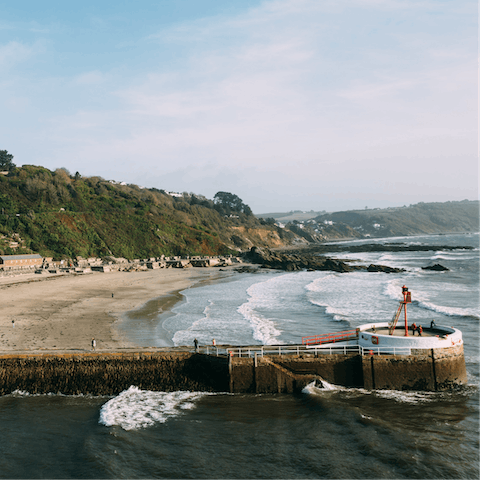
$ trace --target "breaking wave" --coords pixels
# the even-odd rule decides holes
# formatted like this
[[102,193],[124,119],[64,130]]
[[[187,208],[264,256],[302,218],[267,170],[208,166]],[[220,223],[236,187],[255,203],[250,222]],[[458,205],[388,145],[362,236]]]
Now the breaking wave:
[[266,281],[253,284],[247,289],[248,301],[239,306],[237,310],[241,315],[248,320],[253,330],[253,338],[265,345],[271,345],[276,343],[278,338],[282,333],[277,327],[273,320],[266,317],[259,312],[260,309],[268,309],[272,307],[277,300],[277,290],[275,285],[279,277],[275,277]]
[[108,426],[118,425],[125,430],[132,430],[149,427],[157,423],[163,423],[170,419],[183,414],[186,410],[190,410],[195,407],[195,401],[208,394],[206,393],[182,391],[178,392],[160,392],[144,391],[132,385],[129,389],[124,391],[103,405],[101,409],[99,423]]

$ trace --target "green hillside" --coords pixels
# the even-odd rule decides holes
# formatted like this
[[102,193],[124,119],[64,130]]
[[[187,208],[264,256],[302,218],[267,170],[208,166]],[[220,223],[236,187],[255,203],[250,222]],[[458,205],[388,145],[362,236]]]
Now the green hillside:
[[420,203],[406,207],[348,211],[342,211],[320,216],[315,218],[316,223],[332,222],[336,225],[347,225],[363,236],[383,237],[442,233],[479,232],[479,202],[465,200],[458,202],[432,203]]
[[0,253],[7,254],[36,252],[57,258],[86,257],[112,255],[130,259],[166,255],[211,255],[232,253],[252,245],[281,246],[289,244],[295,237],[293,233],[279,228],[255,217],[249,208],[236,195],[219,191],[212,201],[200,195],[188,194],[173,196],[164,191],[110,182],[98,177],[83,178],[79,173],[71,175],[64,169],[50,170],[37,166],[26,165],[20,168],[12,168],[0,175]]

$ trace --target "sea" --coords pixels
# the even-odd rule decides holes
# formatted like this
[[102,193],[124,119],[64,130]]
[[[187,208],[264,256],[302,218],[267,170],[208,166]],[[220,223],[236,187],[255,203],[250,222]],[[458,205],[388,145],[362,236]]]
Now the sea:
[[[125,330],[139,346],[193,345],[195,337],[201,345],[222,344],[247,345],[300,344],[302,337],[350,329],[362,324],[390,320],[398,307],[403,284],[412,292],[412,303],[408,308],[409,319],[427,327],[434,318],[437,325],[453,326],[462,330],[469,385],[454,392],[408,392],[389,390],[370,391],[324,383],[323,389],[310,384],[299,394],[256,395],[186,391],[170,392],[141,391],[135,384],[115,397],[53,394],[35,395],[20,391],[0,398],[0,478],[194,478],[377,479],[479,479],[479,237],[477,233],[389,238],[342,242],[343,246],[366,243],[436,246],[430,251],[335,253],[330,256],[360,264],[379,264],[406,269],[404,273],[334,272],[285,272],[260,269],[257,273],[224,273],[221,277],[212,269],[211,278],[181,292],[181,299],[170,313],[142,319],[126,316]],[[449,269],[442,272],[421,269],[438,263]],[[443,246],[461,247],[450,251]]]

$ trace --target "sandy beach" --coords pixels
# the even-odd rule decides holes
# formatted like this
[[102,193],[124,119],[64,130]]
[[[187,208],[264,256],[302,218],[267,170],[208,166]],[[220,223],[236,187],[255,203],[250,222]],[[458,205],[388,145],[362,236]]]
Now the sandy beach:
[[0,318],[0,353],[8,353],[58,351],[91,351],[91,340],[95,337],[98,351],[138,348],[115,324],[127,312],[138,309],[154,298],[155,312],[145,312],[146,315],[169,311],[179,298],[178,292],[201,282],[232,274],[232,267],[219,269],[213,268],[162,269],[141,272],[125,272],[95,273],[80,275],[48,276],[31,274],[0,278],[0,299],[2,307]]

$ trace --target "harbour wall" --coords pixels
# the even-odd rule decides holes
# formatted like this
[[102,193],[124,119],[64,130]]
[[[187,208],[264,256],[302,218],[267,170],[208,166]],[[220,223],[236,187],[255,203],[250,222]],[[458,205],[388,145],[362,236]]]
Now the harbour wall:
[[228,360],[205,355],[195,355],[191,353],[165,352],[143,352],[139,353],[104,353],[20,355],[0,355],[0,396],[19,390],[35,394],[44,393],[115,395],[133,385],[145,390],[164,391],[188,390],[193,391],[228,391]]
[[463,353],[463,344],[448,349],[420,350],[411,355],[383,355],[333,354],[275,355],[252,357],[217,356],[180,352],[109,353],[0,355],[0,396],[17,391],[33,393],[46,393],[115,395],[133,385],[145,390],[160,391],[174,391],[181,390],[244,393],[296,393],[313,381],[321,379],[333,384],[356,388],[436,391],[453,389],[467,382],[466,368]]

